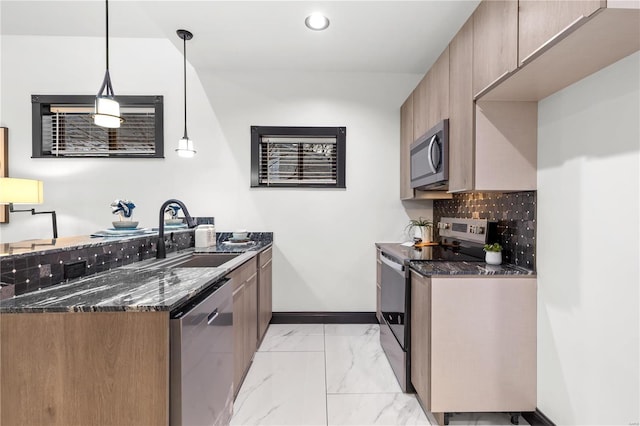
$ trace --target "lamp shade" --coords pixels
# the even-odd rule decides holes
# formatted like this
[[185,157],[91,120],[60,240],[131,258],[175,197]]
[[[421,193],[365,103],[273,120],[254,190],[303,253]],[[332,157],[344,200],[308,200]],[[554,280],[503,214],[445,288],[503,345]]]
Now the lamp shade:
[[0,178],[0,204],[8,204],[12,203],[17,204],[42,204],[44,199],[43,196],[43,182],[38,180],[13,178]]
[[196,152],[194,148],[194,144],[192,140],[184,137],[178,141],[178,148],[175,150],[181,158],[182,157],[189,158],[194,156]]
[[95,124],[102,127],[113,128],[119,128],[122,121],[124,121],[120,116],[120,107],[118,102],[113,99],[97,96],[95,104],[95,112],[93,116]]

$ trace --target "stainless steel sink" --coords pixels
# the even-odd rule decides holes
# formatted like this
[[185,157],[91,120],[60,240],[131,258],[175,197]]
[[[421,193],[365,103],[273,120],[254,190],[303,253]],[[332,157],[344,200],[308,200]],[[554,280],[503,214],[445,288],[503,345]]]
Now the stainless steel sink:
[[186,267],[216,267],[220,266],[229,261],[239,256],[241,253],[212,253],[208,254],[194,254],[188,258],[184,261],[172,266],[181,268]]

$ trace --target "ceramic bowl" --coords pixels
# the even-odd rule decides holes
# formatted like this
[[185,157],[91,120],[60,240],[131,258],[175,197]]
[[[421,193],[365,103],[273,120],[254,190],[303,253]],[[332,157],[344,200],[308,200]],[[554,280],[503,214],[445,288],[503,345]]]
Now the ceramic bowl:
[[139,223],[138,221],[113,221],[112,224],[115,229],[136,229]]
[[248,236],[248,232],[245,230],[239,230],[241,231],[237,231],[233,232],[233,239],[238,240],[242,240],[247,238]]
[[183,219],[166,219],[165,222],[166,225],[179,225],[184,223]]

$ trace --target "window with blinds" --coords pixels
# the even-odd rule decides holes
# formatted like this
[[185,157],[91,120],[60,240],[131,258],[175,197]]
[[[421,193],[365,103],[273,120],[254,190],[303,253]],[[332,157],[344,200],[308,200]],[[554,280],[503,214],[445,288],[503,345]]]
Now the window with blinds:
[[125,121],[116,129],[110,129],[97,126],[93,123],[93,117],[95,96],[47,96],[33,95],[32,100],[33,146],[33,157],[55,158],[60,157],[116,157],[163,158],[163,96],[122,96],[116,97],[120,104],[121,114]]
[[305,187],[328,188],[345,188],[345,153],[346,127],[274,127],[252,126],[252,168],[251,187]]

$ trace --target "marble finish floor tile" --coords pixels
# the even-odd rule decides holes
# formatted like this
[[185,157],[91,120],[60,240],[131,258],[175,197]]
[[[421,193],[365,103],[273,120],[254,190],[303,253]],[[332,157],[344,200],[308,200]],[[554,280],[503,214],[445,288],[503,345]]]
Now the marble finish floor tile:
[[375,325],[361,325],[357,328],[350,325],[344,325],[337,327],[331,327],[327,325],[324,329],[328,331],[325,337],[325,345],[327,388],[327,393],[402,393],[401,389],[379,342],[379,327]]
[[360,426],[367,425],[431,425],[419,405],[414,395],[399,393],[386,393],[384,394],[327,394],[327,401],[328,425],[355,425]]
[[258,350],[262,352],[267,351],[324,351],[324,329],[323,324],[273,324],[270,325]]
[[324,368],[324,354],[320,352],[259,352],[255,354],[253,363],[234,403],[234,414],[230,425],[326,425],[326,398]]

